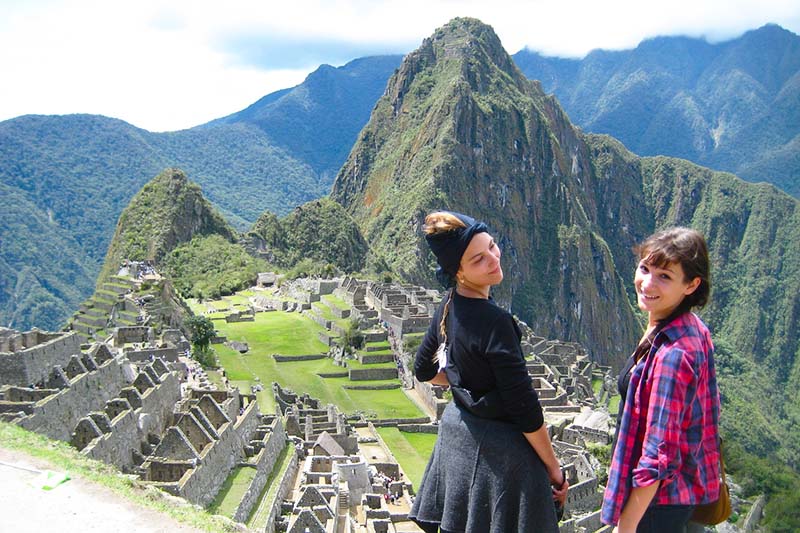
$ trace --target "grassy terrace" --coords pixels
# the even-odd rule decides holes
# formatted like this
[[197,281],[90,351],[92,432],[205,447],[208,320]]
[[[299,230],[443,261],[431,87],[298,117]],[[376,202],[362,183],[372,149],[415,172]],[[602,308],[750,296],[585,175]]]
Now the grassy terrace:
[[[608,409],[608,411],[612,416],[617,414],[621,398],[619,394],[614,394],[610,399]],[[602,379],[592,378],[592,388],[594,393],[597,394],[601,391],[602,385]]]
[[401,463],[404,471],[415,487],[419,487],[423,473],[434,447],[436,438],[436,434],[414,433],[401,432],[396,428],[390,427],[376,428],[383,439]]
[[[397,365],[393,362],[366,364],[361,364],[358,360],[352,359],[348,359],[347,364],[348,368],[357,369],[382,368],[393,368]],[[369,354],[379,353],[383,352],[369,352]]]
[[351,308],[345,301],[338,297],[332,294],[322,295],[320,299],[330,307],[335,307],[341,310],[345,310]]
[[[220,321],[214,322],[218,332],[231,340],[244,341],[249,344],[249,352],[243,355],[223,345],[214,346],[229,379],[245,391],[249,391],[251,385],[259,383],[265,388],[257,395],[261,411],[271,413],[275,410],[274,400],[269,389],[271,382],[275,381],[299,393],[305,392],[321,400],[323,404],[334,403],[345,413],[361,412],[369,417],[382,418],[411,418],[425,416],[400,389],[384,390],[344,390],[343,385],[365,385],[371,382],[353,382],[346,378],[323,378],[318,374],[346,373],[348,369],[334,365],[332,360],[328,358],[310,361],[276,362],[272,354],[292,356],[325,353],[328,347],[318,339],[318,334],[325,330],[308,318],[298,313],[271,312],[256,314],[254,322],[227,323]],[[394,367],[393,362],[377,366]],[[356,365],[363,367],[355,360]]]
[[253,509],[247,523],[248,527],[252,530],[263,531],[266,525],[267,516],[269,512],[269,507],[275,499],[279,484],[274,481],[280,479],[288,468],[294,456],[293,451],[293,446],[289,443],[283,450],[276,461],[275,466],[269,476],[261,495],[259,497],[259,506]]
[[330,307],[320,303],[316,303],[312,305],[317,311],[322,318],[333,321],[343,327],[346,327],[350,319],[348,318],[338,318]]
[[209,512],[232,518],[245,493],[253,480],[257,472],[256,468],[250,467],[237,466],[228,477],[214,500],[208,509]]

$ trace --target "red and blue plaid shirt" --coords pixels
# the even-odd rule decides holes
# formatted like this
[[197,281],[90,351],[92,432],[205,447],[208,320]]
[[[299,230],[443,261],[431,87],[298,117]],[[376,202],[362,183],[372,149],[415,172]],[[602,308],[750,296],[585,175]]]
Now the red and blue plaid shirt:
[[650,352],[637,363],[632,370],[602,506],[601,519],[605,524],[616,525],[632,489],[662,482],[651,504],[662,505],[697,505],[718,499],[720,482],[718,433],[719,399],[711,338],[707,327],[696,315],[687,312],[674,319],[656,335]]

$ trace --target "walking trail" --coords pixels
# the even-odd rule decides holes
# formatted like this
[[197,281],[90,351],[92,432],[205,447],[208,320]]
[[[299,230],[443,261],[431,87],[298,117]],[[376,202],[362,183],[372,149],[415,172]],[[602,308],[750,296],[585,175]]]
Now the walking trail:
[[105,487],[93,482],[79,478],[70,473],[71,479],[50,490],[44,490],[31,485],[42,470],[60,470],[43,460],[19,451],[0,448],[0,485],[2,492],[0,499],[0,532],[35,532],[48,531],[71,532],[169,532],[190,533],[198,530],[180,523],[160,512],[133,503]]

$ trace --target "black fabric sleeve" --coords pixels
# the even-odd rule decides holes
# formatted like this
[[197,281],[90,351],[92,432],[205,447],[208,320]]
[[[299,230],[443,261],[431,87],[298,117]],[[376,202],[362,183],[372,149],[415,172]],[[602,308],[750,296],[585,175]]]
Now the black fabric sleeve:
[[486,356],[495,378],[497,388],[502,399],[505,411],[523,432],[534,432],[544,424],[543,412],[536,392],[532,386],[532,380],[528,374],[520,343],[520,334],[513,317],[504,312],[494,323],[487,339]]
[[433,358],[441,342],[439,339],[439,324],[442,312],[441,305],[434,314],[429,327],[417,351],[414,363],[414,373],[417,379],[422,382],[429,381],[437,375],[438,371],[438,363],[433,362]]

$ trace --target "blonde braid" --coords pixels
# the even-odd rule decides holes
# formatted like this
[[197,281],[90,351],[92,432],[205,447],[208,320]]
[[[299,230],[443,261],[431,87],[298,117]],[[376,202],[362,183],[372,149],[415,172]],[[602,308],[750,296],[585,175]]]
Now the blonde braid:
[[[443,340],[441,344],[442,344],[446,347],[447,342],[446,319],[449,313],[449,307],[452,301],[453,293],[454,289],[452,289],[448,297],[448,299],[443,310],[442,317],[439,327],[440,329],[440,335]],[[442,351],[438,349],[433,358],[433,362],[439,364],[439,356]]]

